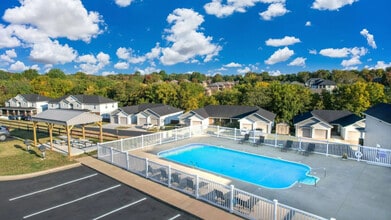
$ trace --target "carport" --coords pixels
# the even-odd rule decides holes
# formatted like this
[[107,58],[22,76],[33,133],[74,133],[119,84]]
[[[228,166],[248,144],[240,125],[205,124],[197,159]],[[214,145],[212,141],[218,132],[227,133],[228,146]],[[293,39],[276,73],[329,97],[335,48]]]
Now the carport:
[[50,141],[51,151],[53,148],[53,129],[55,124],[64,126],[66,131],[68,151],[68,157],[71,157],[71,130],[77,125],[82,125],[82,138],[85,139],[85,125],[94,123],[99,125],[99,141],[103,143],[102,117],[98,115],[85,111],[77,110],[55,109],[51,109],[40,113],[32,117],[33,127],[34,142],[34,146],[37,146],[37,126],[39,122],[47,123],[48,128],[50,137]]

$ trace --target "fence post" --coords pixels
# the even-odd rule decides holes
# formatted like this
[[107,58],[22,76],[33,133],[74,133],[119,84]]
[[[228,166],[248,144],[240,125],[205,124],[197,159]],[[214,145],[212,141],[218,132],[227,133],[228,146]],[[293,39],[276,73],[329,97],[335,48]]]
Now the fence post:
[[121,148],[120,147],[122,153],[123,151],[123,139],[121,139],[120,142],[120,146]]
[[195,189],[196,193],[195,191],[195,196],[198,200],[199,196],[199,177],[200,176],[196,175],[196,191]]
[[275,133],[275,142],[274,147],[277,147],[277,133]]
[[168,165],[168,187],[171,188],[171,165]]
[[189,138],[193,137],[192,136],[192,131],[191,133],[192,129],[191,131],[191,126],[189,126]]
[[113,159],[114,161],[113,154],[113,149],[114,148],[110,147],[111,160],[111,164],[113,164]]
[[145,173],[146,171],[145,175],[147,179],[148,177],[148,172],[149,162],[148,158],[145,158],[145,169],[146,170]]
[[221,127],[217,126],[217,137],[219,137],[219,131],[220,133],[219,129],[220,130],[219,128]]
[[230,187],[231,187],[230,192],[231,190],[230,195],[230,213],[233,213],[234,203],[234,185],[231,184]]
[[326,156],[330,155],[329,154],[329,140],[327,140],[326,147]]
[[175,128],[175,141],[177,141],[177,128]]
[[276,199],[273,200],[274,204],[274,214],[273,219],[276,220],[277,220],[278,206],[278,200]]
[[129,161],[128,152],[124,152],[126,153],[126,168],[128,171],[130,167],[129,166]]
[[162,143],[162,133],[164,132],[159,132],[159,136],[160,140],[159,141],[159,145],[163,144]]
[[256,142],[255,137],[255,130],[253,128],[253,143],[255,143]]
[[302,141],[301,137],[298,138],[299,142],[299,150],[302,150]]
[[234,128],[234,141],[236,141],[236,130],[238,129]]
[[144,135],[141,135],[141,147],[144,148]]

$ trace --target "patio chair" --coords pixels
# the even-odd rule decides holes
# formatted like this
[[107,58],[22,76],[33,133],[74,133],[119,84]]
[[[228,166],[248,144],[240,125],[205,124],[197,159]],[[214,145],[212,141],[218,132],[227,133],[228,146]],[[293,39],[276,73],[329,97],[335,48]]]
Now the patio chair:
[[153,176],[158,173],[159,170],[158,169],[154,169],[151,165],[148,165],[148,173],[151,173],[152,177]]
[[285,145],[281,148],[282,149],[280,150],[285,152],[292,148],[293,142],[292,140],[287,140]]
[[161,180],[168,180],[168,176],[166,170],[164,168],[160,168],[161,178]]
[[171,183],[173,184],[177,184],[179,187],[180,185],[181,180],[179,175],[181,174],[177,173],[172,173],[171,175],[172,179],[171,177]]
[[192,190],[194,190],[194,183],[192,179],[190,178],[186,178],[186,189],[189,188]]
[[257,142],[254,143],[255,146],[259,146],[264,144],[265,138],[264,136],[260,136]]
[[306,157],[307,156],[311,154],[315,149],[315,144],[313,143],[309,143],[306,149],[303,153]]
[[226,194],[225,194],[220,190],[214,189],[214,193],[216,196],[216,201],[221,204],[227,204],[225,203],[229,200],[228,199],[226,196]]
[[242,144],[249,141],[250,134],[245,134],[244,138],[239,141],[240,144]]

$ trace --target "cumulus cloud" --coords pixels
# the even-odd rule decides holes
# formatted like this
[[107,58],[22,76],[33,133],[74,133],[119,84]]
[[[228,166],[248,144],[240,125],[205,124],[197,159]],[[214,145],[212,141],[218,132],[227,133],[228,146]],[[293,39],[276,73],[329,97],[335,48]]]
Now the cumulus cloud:
[[30,57],[33,61],[40,62],[47,64],[56,64],[60,63],[62,64],[70,62],[74,60],[77,56],[77,52],[66,44],[61,46],[57,40],[53,41],[47,40],[46,42],[42,42],[34,44],[30,53]]
[[114,68],[119,69],[128,69],[129,68],[129,64],[126,62],[119,62],[115,64],[114,67]]
[[349,53],[349,48],[340,48],[336,49],[332,48],[325,48],[327,49],[323,49],[318,53],[324,56],[335,58],[340,58],[347,57]]
[[128,62],[133,64],[142,63],[148,60],[151,61],[154,59],[159,57],[161,53],[161,48],[159,44],[160,43],[157,43],[154,48],[151,49],[151,51],[143,55],[135,55],[136,52],[131,48],[127,48],[121,47],[117,49],[116,54],[119,59],[125,60]]
[[383,61],[378,61],[376,65],[375,64],[375,69],[386,69],[387,67],[391,67],[391,61],[390,63],[386,63]]
[[22,6],[9,9],[6,10],[3,17],[4,20],[12,24],[27,25],[35,28],[46,35],[53,38],[61,37],[65,37],[71,40],[78,40],[80,39],[84,41],[89,42],[91,38],[96,36],[101,33],[99,25],[102,21],[101,21],[99,13],[95,12],[88,12],[84,7],[80,0],[58,0],[54,1],[40,0],[26,0],[20,2]]
[[115,0],[115,2],[118,6],[122,7],[126,7],[129,6],[132,2],[132,0]]
[[265,61],[266,64],[271,65],[281,62],[283,62],[287,60],[293,55],[294,55],[294,51],[289,49],[288,47],[284,47],[283,49],[279,49],[276,51],[266,60]]
[[322,55],[333,58],[347,58],[349,59],[344,59],[340,64],[346,68],[358,68],[355,66],[361,64],[360,57],[366,55],[368,51],[366,48],[362,47],[355,47],[353,48],[340,48],[336,49],[332,48],[323,49],[318,53]]
[[246,12],[248,8],[255,6],[258,3],[272,4],[275,3],[285,3],[285,0],[225,0],[227,1],[221,0],[211,0],[213,1],[204,5],[204,8],[207,14],[215,15],[215,16],[220,18],[229,16],[236,12],[242,13]]
[[0,55],[0,60],[8,63],[12,63],[15,62],[13,58],[16,58],[17,56],[17,55],[14,49],[10,49],[12,50],[6,50],[5,53]]
[[305,64],[306,58],[301,57],[297,57],[297,58],[293,60],[293,61],[288,64],[290,66],[303,66],[304,68]]
[[290,36],[285,36],[284,38],[280,39],[269,39],[265,41],[265,44],[268,46],[278,47],[283,46],[287,46],[292,45],[296,43],[300,43],[301,42],[300,39]]
[[309,55],[310,54],[316,55],[317,54],[317,50],[315,49],[310,49],[309,51]]
[[14,36],[13,35],[13,31],[12,29],[1,24],[0,25],[0,48],[10,48],[20,46],[21,44],[20,40]]
[[365,37],[368,43],[368,45],[375,49],[377,48],[374,38],[374,35],[370,34],[368,30],[367,29],[363,29],[360,33],[361,35]]
[[361,56],[354,55],[356,56],[352,56],[350,59],[346,60],[343,60],[341,63],[341,65],[345,67],[346,68],[352,67],[356,68],[357,67],[353,67],[358,65],[361,64],[360,57]]
[[82,63],[77,66],[80,70],[80,71],[84,72],[88,74],[93,74],[97,73],[110,63],[110,57],[107,53],[99,52],[97,56],[91,55],[85,55],[79,56],[76,60],[76,62]]
[[259,14],[263,20],[271,20],[275,17],[282,16],[289,12],[290,11],[285,8],[285,4],[281,3],[274,3],[269,5],[267,10],[263,12],[259,13]]
[[16,71],[18,72],[23,71],[29,68],[26,66],[25,65],[23,62],[19,61],[16,62],[12,64],[11,64],[9,69],[12,71]]
[[312,5],[313,10],[314,9],[323,10],[338,10],[338,9],[343,7],[346,5],[352,5],[353,3],[359,1],[357,0],[315,0]]
[[245,74],[251,71],[252,70],[248,67],[244,67],[243,69],[239,69],[237,70],[238,74]]
[[182,62],[186,62],[193,61],[197,57],[202,57],[204,62],[209,62],[213,57],[217,56],[219,52],[222,48],[218,45],[212,44],[212,37],[203,35],[204,33],[197,31],[200,29],[200,25],[204,22],[203,16],[191,9],[175,9],[167,18],[167,22],[172,25],[170,29],[165,31],[169,34],[164,38],[171,44],[170,47],[162,48],[162,55],[159,60],[165,65],[173,65]]
[[223,66],[223,67],[232,68],[242,67],[242,65],[238,63],[232,62],[224,65]]
[[307,21],[305,24],[305,26],[311,26],[312,25],[311,21]]

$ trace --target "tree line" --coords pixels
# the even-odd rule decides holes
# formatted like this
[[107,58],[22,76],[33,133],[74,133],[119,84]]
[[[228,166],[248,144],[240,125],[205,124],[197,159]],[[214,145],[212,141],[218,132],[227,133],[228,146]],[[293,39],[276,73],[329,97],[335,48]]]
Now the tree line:
[[[360,71],[354,70],[320,70],[313,72],[300,72],[296,74],[273,76],[266,72],[259,73],[251,72],[244,75],[219,75],[209,76],[198,72],[178,74],[174,73],[168,74],[163,71],[143,75],[138,72],[131,74],[121,74],[104,76],[90,75],[80,72],[73,74],[65,74],[61,69],[52,69],[44,74],[40,74],[35,70],[31,69],[18,73],[11,73],[0,70],[0,105],[18,94],[38,94],[53,98],[58,98],[62,96],[76,94],[99,95],[118,101],[120,106],[126,106],[144,103],[162,103],[183,109],[187,111],[203,107],[210,104],[231,105],[242,105],[257,106],[275,113],[277,122],[290,122],[295,115],[316,109],[343,110],[348,110],[359,115],[371,106],[382,102],[391,103],[391,68],[374,70],[364,69]],[[309,88],[302,86],[309,78],[320,78],[332,80],[337,83],[337,88],[332,92],[313,93]],[[205,92],[205,82],[212,83],[226,81],[235,82],[235,86],[231,89],[222,90],[207,96]]]

